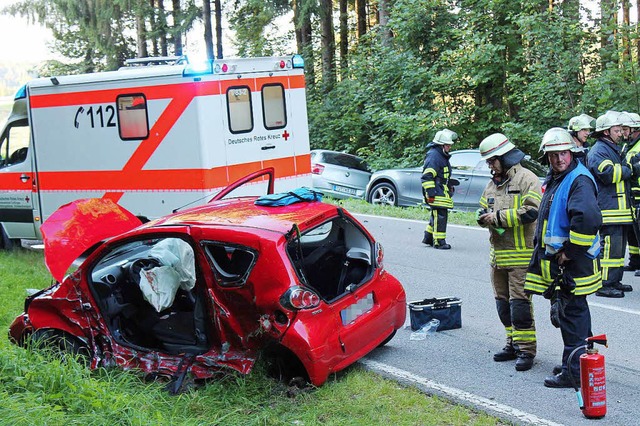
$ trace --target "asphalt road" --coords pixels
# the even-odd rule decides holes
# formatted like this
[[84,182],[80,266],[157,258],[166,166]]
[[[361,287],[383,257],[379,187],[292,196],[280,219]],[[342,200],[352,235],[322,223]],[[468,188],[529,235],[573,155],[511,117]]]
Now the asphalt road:
[[[570,425],[593,424],[593,420],[586,419],[579,409],[574,389],[550,389],[543,386],[543,380],[560,361],[563,347],[559,330],[549,324],[549,302],[540,296],[533,297],[537,331],[538,353],[533,368],[526,372],[516,372],[513,361],[497,363],[492,360],[492,354],[504,346],[504,329],[498,319],[489,276],[488,253],[488,232],[484,229],[449,225],[447,241],[453,246],[449,251],[436,250],[421,243],[425,222],[357,215],[373,235],[383,244],[385,267],[403,283],[409,301],[433,297],[459,297],[462,301],[462,329],[439,332],[421,341],[409,341],[411,329],[401,329],[387,346],[375,350],[362,361],[364,365],[387,376],[419,387],[428,393],[438,394],[520,424]],[[607,390],[607,414],[597,424],[612,425],[640,424],[640,357],[638,353],[640,338],[640,278],[627,271],[623,282],[636,288],[620,300],[589,296],[594,334],[607,333],[609,348],[601,347],[600,352],[606,356]]]

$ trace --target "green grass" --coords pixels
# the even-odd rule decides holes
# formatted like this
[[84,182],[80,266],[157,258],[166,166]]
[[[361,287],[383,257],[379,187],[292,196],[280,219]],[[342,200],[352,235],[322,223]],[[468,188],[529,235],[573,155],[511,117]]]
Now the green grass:
[[[340,205],[348,211],[352,213],[357,213],[391,217],[429,221],[430,209],[426,207],[397,207],[385,205],[381,206],[374,205],[359,199],[348,199],[338,200],[326,197],[323,201]],[[450,211],[449,216],[448,223],[471,226],[477,226],[474,212],[464,212]]]
[[[5,334],[0,340],[0,425],[258,425],[478,425],[505,424],[496,419],[436,397],[427,396],[416,389],[403,386],[358,367],[353,367],[333,377],[321,388],[307,390],[290,388],[265,376],[259,364],[250,375],[228,374],[177,396],[170,396],[164,389],[164,383],[144,381],[141,373],[116,369],[89,370],[73,359],[62,360],[18,347],[10,343]],[[3,302],[0,306],[0,329],[6,330],[15,316],[21,312],[27,288],[45,288],[51,281],[43,263],[43,253],[22,250],[0,253],[0,280]]]

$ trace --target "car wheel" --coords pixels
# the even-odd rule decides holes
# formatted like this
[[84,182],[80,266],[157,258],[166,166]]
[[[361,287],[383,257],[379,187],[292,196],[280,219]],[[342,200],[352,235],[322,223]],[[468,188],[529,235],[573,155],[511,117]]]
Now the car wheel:
[[382,347],[386,345],[388,342],[392,340],[392,339],[395,335],[397,331],[398,330],[394,330],[385,340],[378,345],[378,347]]
[[30,335],[28,342],[32,349],[39,350],[46,352],[57,358],[65,358],[69,356],[75,357],[82,361],[87,361],[89,354],[89,350],[84,343],[77,338],[63,331],[54,329],[38,329]]
[[397,192],[396,188],[391,184],[386,182],[382,182],[375,185],[372,189],[369,198],[370,203],[377,205],[385,205],[396,206],[398,205]]

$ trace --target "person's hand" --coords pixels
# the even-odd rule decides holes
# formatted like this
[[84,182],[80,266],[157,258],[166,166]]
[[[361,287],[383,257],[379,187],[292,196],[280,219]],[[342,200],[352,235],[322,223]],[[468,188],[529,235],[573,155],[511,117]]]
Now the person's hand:
[[479,217],[478,222],[484,223],[486,226],[493,225],[495,222],[496,216],[495,212],[490,212],[483,214]]
[[433,197],[428,197],[427,199],[427,203],[430,204],[434,203],[435,202],[435,198]]
[[567,257],[564,251],[562,251],[556,254],[556,258],[558,262],[559,265],[563,265],[571,260]]

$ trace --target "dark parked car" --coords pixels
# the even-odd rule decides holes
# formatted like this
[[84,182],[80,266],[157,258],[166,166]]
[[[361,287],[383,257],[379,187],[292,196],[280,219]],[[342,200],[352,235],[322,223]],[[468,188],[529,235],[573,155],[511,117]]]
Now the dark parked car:
[[[377,171],[372,175],[366,191],[366,201],[375,204],[384,204],[407,207],[420,205],[424,204],[421,182],[422,167],[400,169],[389,169]],[[451,152],[452,177],[461,183],[455,187],[455,192],[453,197],[454,203],[454,209],[464,211],[473,211],[479,207],[479,199],[491,177],[490,169],[481,157],[478,149],[465,149]],[[524,166],[532,171],[542,180],[546,176],[547,168],[528,157],[523,162]]]
[[369,181],[371,174],[369,167],[363,159],[354,155],[340,152],[325,150],[312,150],[311,154],[312,188],[330,197],[339,199],[346,198],[364,198],[366,186]]
[[[179,385],[187,372],[197,379],[208,379],[224,368],[248,374],[260,353],[280,378],[303,377],[319,387],[331,374],[349,366],[375,348],[388,342],[405,322],[406,296],[401,283],[383,268],[383,248],[365,228],[343,208],[317,201],[305,201],[283,206],[256,206],[256,197],[222,198],[241,184],[263,176],[259,171],[221,191],[211,202],[142,224],[139,219],[108,199],[79,200],[59,208],[43,225],[45,261],[56,283],[26,299],[24,310],[10,326],[9,336],[14,343],[44,345],[84,356],[92,368],[114,366],[172,378]],[[269,193],[273,192],[274,170],[270,169]],[[78,268],[64,276],[73,263]]]

